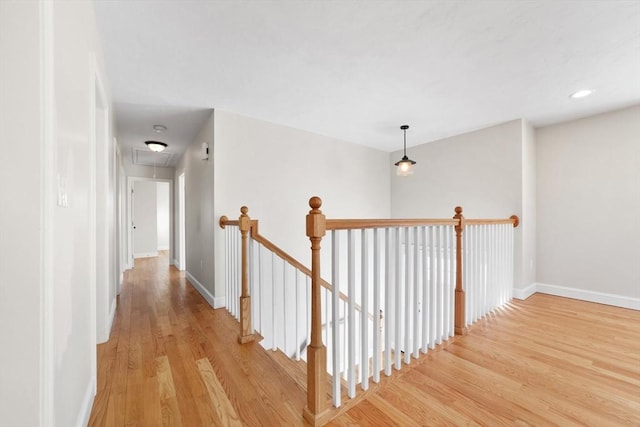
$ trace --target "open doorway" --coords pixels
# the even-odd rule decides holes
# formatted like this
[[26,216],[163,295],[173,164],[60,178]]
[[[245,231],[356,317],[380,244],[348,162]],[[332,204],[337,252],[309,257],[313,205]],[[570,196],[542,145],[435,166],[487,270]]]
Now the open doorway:
[[173,244],[172,240],[173,230],[172,221],[173,214],[172,197],[172,180],[143,178],[139,177],[129,177],[129,217],[131,226],[129,232],[129,253],[130,267],[133,268],[135,258],[152,257],[164,254],[172,265],[173,256]]

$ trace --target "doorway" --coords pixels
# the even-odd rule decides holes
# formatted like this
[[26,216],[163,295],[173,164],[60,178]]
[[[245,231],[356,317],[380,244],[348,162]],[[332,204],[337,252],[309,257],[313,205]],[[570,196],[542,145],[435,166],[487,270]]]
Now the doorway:
[[134,268],[134,260],[138,258],[158,256],[162,251],[168,251],[169,264],[173,264],[173,207],[172,180],[135,177],[129,177],[128,194],[129,239],[128,252],[129,268]]

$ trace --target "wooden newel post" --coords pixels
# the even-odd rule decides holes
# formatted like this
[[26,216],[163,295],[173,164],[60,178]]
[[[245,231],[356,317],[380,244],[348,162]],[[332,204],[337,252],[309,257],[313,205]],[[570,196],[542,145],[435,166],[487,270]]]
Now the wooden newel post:
[[456,335],[463,335],[467,334],[465,308],[465,293],[463,285],[463,260],[462,253],[463,249],[462,240],[462,235],[464,227],[464,217],[462,214],[463,209],[459,206],[455,208],[456,215],[452,218],[459,220],[459,223],[455,226],[456,236],[456,277],[455,300],[454,330]]
[[326,219],[320,209],[322,202],[319,197],[313,197],[308,201],[311,209],[306,217],[306,234],[310,238],[312,255],[311,264],[312,275],[311,280],[311,341],[307,349],[307,403],[303,413],[304,418],[312,425],[319,425],[323,414],[328,408],[328,404],[326,392],[326,348],[322,342],[321,305],[321,292],[320,257],[321,241],[326,231]]
[[249,342],[254,341],[255,335],[252,328],[251,315],[251,300],[249,292],[248,277],[248,235],[251,225],[250,217],[247,215],[248,209],[245,205],[240,208],[241,214],[239,218],[239,228],[241,235],[241,283],[240,312],[240,333],[238,337],[238,342],[242,344]]

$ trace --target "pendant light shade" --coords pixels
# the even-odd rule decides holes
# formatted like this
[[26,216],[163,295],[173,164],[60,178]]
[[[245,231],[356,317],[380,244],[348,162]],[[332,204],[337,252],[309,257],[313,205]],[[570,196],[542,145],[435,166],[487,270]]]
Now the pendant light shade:
[[145,143],[148,147],[151,150],[155,152],[161,152],[167,148],[167,144],[162,142],[156,141],[145,141]]
[[399,128],[404,131],[404,154],[401,160],[395,163],[396,168],[397,166],[396,174],[399,176],[407,176],[413,174],[413,166],[416,162],[408,158],[406,154],[406,130],[410,127],[407,125],[403,125]]

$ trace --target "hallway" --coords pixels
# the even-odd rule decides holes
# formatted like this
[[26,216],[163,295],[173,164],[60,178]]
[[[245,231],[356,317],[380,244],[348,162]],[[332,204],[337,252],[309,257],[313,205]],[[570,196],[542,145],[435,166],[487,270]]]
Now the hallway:
[[300,425],[305,393],[271,358],[258,344],[238,345],[236,341],[238,330],[236,321],[223,309],[213,310],[194,288],[187,283],[182,272],[168,265],[168,256],[165,250],[159,257],[136,259],[135,269],[127,271],[110,340],[98,346],[98,391],[91,414],[89,426],[122,426],[127,425],[154,426],[277,425]]

